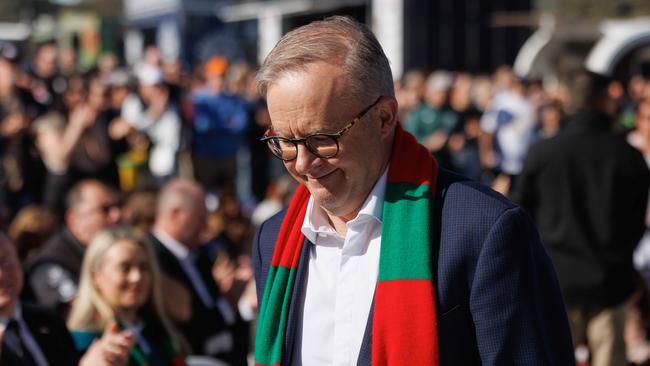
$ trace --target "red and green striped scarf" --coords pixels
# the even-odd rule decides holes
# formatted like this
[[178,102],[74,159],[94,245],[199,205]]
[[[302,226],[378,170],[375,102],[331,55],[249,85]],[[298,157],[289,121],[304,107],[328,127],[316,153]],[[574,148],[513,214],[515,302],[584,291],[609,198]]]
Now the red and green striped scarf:
[[[437,164],[427,149],[417,143],[414,137],[397,126],[385,193],[382,218],[382,231],[378,279],[375,295],[372,325],[372,365],[438,365],[438,343],[432,250],[433,232],[432,216],[437,174]],[[280,365],[287,318],[302,246],[305,240],[301,230],[310,194],[302,184],[296,192],[285,216],[277,240],[260,309],[255,348],[256,365]]]

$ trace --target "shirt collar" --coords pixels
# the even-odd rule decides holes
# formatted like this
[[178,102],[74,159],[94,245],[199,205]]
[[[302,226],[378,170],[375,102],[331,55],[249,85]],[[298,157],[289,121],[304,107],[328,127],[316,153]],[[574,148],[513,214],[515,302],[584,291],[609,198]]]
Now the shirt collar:
[[[387,180],[387,168],[383,173],[376,183],[368,196],[364,202],[359,212],[355,218],[347,223],[348,227],[357,223],[371,219],[381,223],[386,184]],[[325,211],[315,203],[313,196],[310,196],[304,221],[301,230],[304,235],[310,242],[316,243],[317,234],[332,235],[338,235],[334,229],[330,224]]]
[[154,231],[154,236],[176,257],[180,260],[191,259],[192,255],[189,249],[184,245],[164,232],[159,230]]

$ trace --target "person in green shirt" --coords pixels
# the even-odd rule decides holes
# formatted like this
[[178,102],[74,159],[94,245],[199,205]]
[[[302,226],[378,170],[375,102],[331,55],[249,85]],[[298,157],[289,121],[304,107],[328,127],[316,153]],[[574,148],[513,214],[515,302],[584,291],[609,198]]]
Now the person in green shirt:
[[435,154],[439,152],[445,145],[449,136],[458,126],[460,119],[459,115],[448,106],[448,96],[452,81],[451,75],[444,71],[438,71],[433,73],[427,78],[424,99],[420,105],[415,109],[411,113],[406,119],[404,123],[404,128],[415,136],[417,140]]

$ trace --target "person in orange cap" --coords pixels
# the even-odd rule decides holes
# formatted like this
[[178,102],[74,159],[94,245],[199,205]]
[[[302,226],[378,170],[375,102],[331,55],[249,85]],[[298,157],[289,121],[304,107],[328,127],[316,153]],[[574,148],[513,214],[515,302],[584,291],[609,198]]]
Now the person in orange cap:
[[219,56],[214,56],[207,61],[204,66],[204,76],[206,80],[206,86],[208,90],[214,94],[218,94],[222,92],[224,88],[224,77],[229,65],[228,61],[226,58]]
[[216,56],[209,59],[204,65],[205,87],[193,94],[192,99],[195,113],[193,126],[192,145],[192,158],[195,179],[199,182],[209,191],[220,192],[224,190],[233,191],[235,187],[236,175],[236,155],[242,143],[244,134],[250,123],[250,114],[243,99],[225,92],[225,79],[229,63],[227,59],[221,56]]

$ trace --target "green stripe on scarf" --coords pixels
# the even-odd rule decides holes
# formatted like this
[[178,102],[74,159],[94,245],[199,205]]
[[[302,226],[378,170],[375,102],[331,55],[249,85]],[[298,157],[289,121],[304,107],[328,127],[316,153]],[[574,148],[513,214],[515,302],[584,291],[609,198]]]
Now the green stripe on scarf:
[[[431,194],[430,185],[422,185],[416,186],[410,183],[394,183],[387,185],[382,218],[382,240],[378,281],[382,281],[398,279],[432,279],[431,267],[430,240],[419,240],[425,238],[430,238],[431,224],[430,216],[424,213],[430,210],[429,206]],[[390,245],[390,243],[399,243],[399,245]]]
[[[437,173],[437,165],[427,149],[417,143],[414,137],[397,126],[388,175],[382,218],[382,231],[377,288],[375,292],[374,315],[372,322],[372,365],[438,365],[438,345],[431,243],[433,239],[432,211]],[[301,229],[310,195],[306,188],[301,185],[296,192],[283,221],[277,240],[261,304],[255,348],[256,365],[280,365],[282,358],[282,350],[297,267],[309,263],[298,263],[304,239]]]
[[[263,301],[260,310],[255,348],[255,358],[257,364],[270,365],[279,363],[281,358],[282,343],[284,339],[285,327],[288,314],[288,308],[290,304],[296,270],[283,267],[279,267],[271,266],[268,273],[267,285],[264,292],[263,299],[277,299],[282,301]],[[276,337],[271,337],[259,336],[276,333]]]

